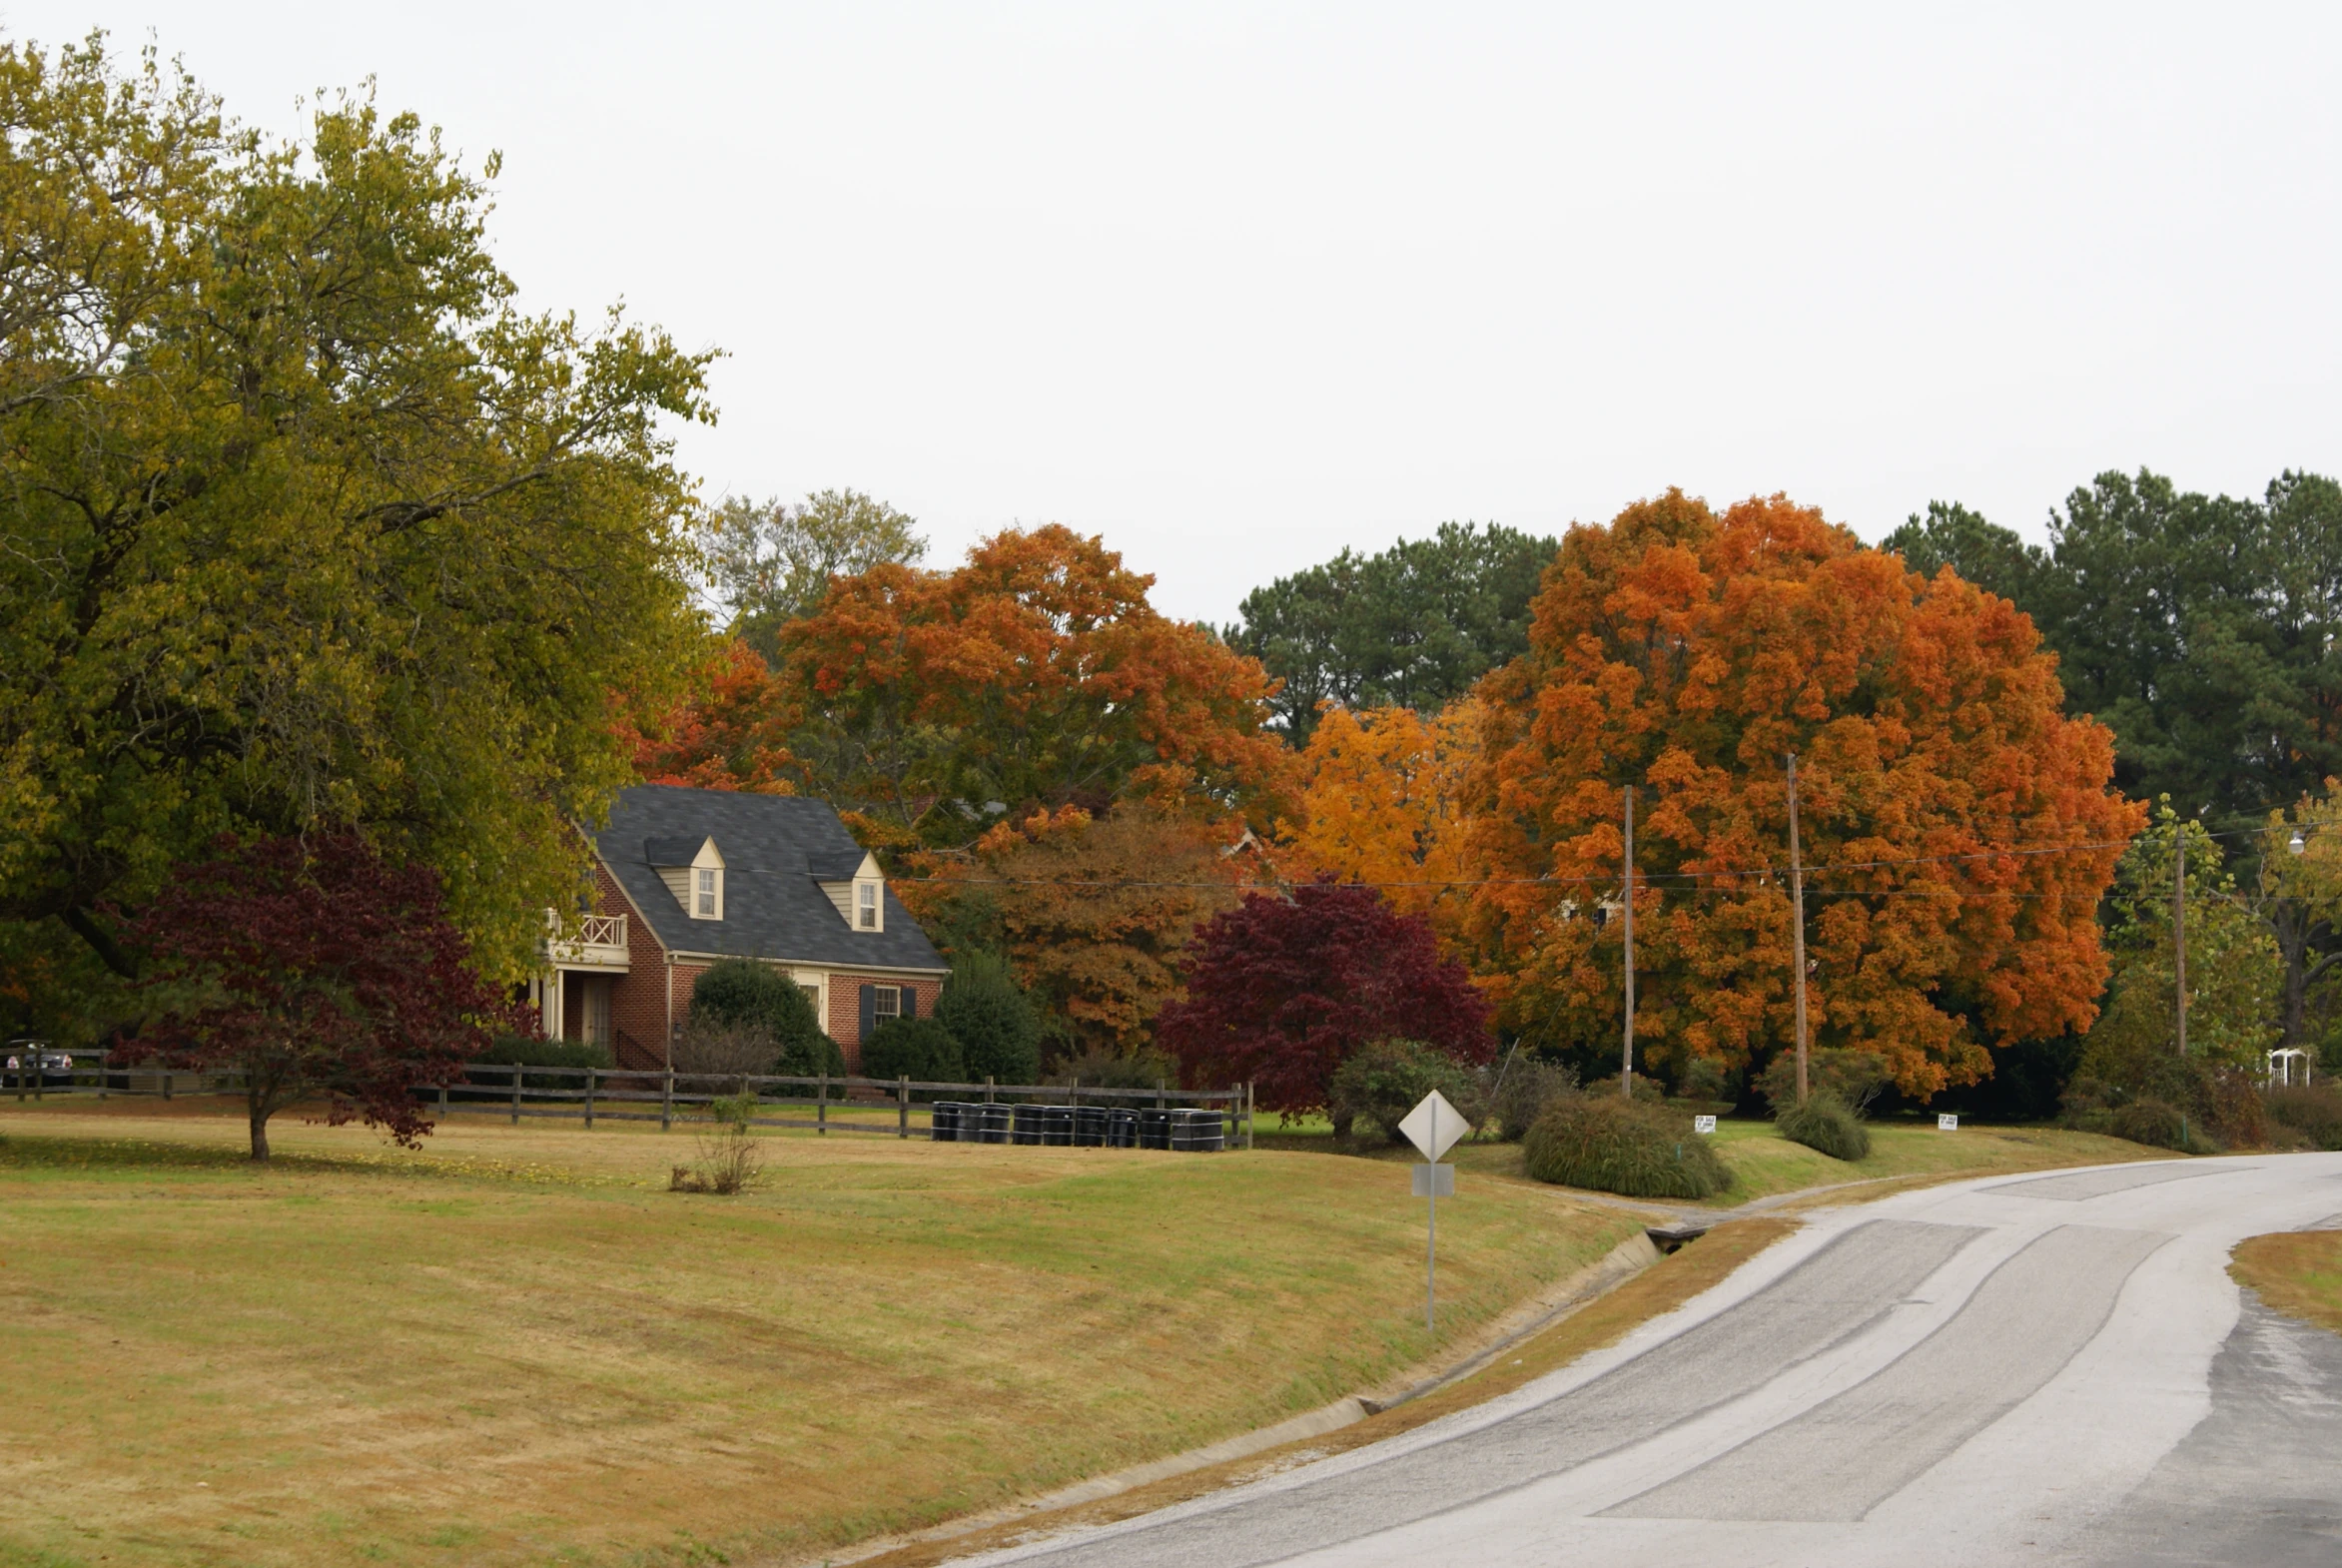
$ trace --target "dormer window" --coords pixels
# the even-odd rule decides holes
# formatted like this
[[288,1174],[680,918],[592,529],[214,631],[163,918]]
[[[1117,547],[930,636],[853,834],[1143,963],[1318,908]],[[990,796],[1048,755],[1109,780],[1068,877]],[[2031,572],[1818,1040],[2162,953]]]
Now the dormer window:
[[858,930],[877,931],[880,923],[879,885],[873,882],[862,881],[855,884],[856,906],[856,925]]
[[645,859],[655,869],[684,913],[693,920],[722,921],[725,917],[724,860],[711,836],[655,838],[644,841]]

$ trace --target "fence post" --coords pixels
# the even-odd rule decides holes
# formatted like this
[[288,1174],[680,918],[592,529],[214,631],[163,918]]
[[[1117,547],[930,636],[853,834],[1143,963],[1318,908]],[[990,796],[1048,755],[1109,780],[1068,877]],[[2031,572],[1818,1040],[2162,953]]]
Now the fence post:
[[898,1135],[900,1139],[908,1139],[908,1078],[907,1074],[898,1076]]
[[586,1071],[584,1114],[584,1127],[589,1130],[594,1126],[595,1112],[595,1096],[597,1076],[597,1070],[589,1066]]
[[162,1072],[163,1099],[167,1102],[173,1099],[173,1080],[175,1075],[172,1070],[165,1068]]
[[675,1075],[670,1067],[663,1076],[661,1123],[662,1133],[671,1129],[672,1105]]
[[520,1120],[520,1107],[522,1083],[522,1070],[520,1064],[515,1063],[512,1068],[512,1080],[510,1110],[510,1124],[516,1128]]
[[1248,1151],[1253,1149],[1254,1095],[1252,1081],[1246,1081],[1244,1088],[1244,1148]]
[[1156,1104],[1158,1109],[1164,1109],[1167,1104],[1167,1082],[1159,1078]]
[[995,1083],[993,1075],[988,1074],[986,1078],[986,1088],[985,1103],[989,1105],[995,1102]]
[[826,1137],[826,1115],[828,1100],[828,1088],[829,1078],[825,1066],[819,1076],[819,1082],[817,1104],[817,1136]]
[[447,1085],[443,1077],[437,1088],[437,1108],[440,1118],[444,1119],[448,1113],[448,1102]]

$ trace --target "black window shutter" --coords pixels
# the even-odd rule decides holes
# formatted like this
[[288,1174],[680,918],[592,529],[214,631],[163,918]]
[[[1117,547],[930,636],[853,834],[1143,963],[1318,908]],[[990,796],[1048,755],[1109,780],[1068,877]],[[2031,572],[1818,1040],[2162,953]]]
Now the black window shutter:
[[871,984],[862,984],[859,989],[860,1029],[858,1038],[864,1042],[868,1042],[876,1027],[876,986]]
[[900,989],[900,1012],[904,1019],[916,1018],[916,993],[912,987],[905,986]]

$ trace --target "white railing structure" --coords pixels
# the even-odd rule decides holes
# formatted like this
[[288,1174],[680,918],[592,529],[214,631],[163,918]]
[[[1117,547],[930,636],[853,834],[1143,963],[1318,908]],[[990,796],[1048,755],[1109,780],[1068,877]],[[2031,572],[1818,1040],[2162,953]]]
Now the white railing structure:
[[2281,1048],[2267,1053],[2268,1069],[2266,1083],[2270,1088],[2291,1087],[2297,1082],[2305,1088],[2310,1084],[2313,1059],[2310,1053],[2299,1048]]
[[628,915],[589,914],[577,917],[573,929],[565,933],[556,913],[548,910],[547,962],[558,967],[624,972],[629,968]]

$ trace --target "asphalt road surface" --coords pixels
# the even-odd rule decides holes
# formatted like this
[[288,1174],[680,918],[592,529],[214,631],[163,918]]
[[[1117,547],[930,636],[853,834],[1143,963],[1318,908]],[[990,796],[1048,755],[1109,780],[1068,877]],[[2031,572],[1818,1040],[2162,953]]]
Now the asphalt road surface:
[[2342,1339],[2267,1312],[2226,1276],[2228,1249],[2247,1235],[2342,1222],[2342,1155],[2290,1155],[2136,1165],[1960,1183],[1822,1215],[1692,1303],[1614,1346],[1507,1396],[1394,1439],[1172,1509],[979,1558],[1051,1568],[1216,1568],[1471,1565],[1908,1565],[2342,1564]]

